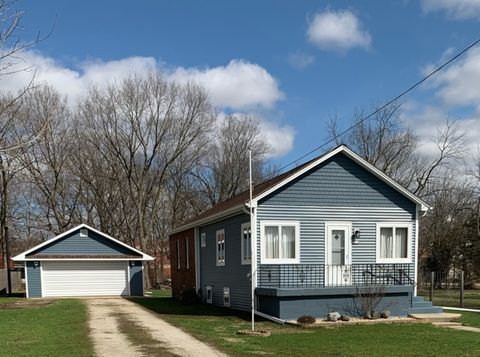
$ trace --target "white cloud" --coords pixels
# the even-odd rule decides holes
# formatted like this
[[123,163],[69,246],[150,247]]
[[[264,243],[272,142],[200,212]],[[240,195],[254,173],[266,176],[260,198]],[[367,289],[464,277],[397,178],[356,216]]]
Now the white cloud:
[[[476,48],[470,50],[464,59],[452,65],[432,78],[431,86],[437,89],[437,94],[442,100],[444,104],[451,106],[474,106],[480,111],[480,49]],[[425,71],[426,72],[434,68],[430,64]]]
[[352,11],[348,10],[341,10],[335,11],[331,10],[327,10],[316,14],[309,24],[307,32],[307,37],[310,42],[325,50],[330,50],[345,51],[356,47],[363,48],[369,48],[371,41],[371,36],[363,27],[360,21]]
[[423,9],[426,13],[437,11],[444,11],[451,17],[457,19],[465,19],[472,18],[474,19],[480,17],[480,0],[422,0],[421,4]]
[[30,71],[20,71],[10,75],[2,76],[0,83],[0,91],[16,91],[26,86],[31,80],[35,72],[35,84],[49,84],[74,103],[83,95],[87,93],[90,86],[95,85],[104,85],[133,74],[141,76],[145,76],[152,71],[161,69],[169,79],[182,82],[195,81],[206,87],[214,104],[221,109],[234,110],[248,110],[249,113],[258,117],[262,134],[273,149],[272,157],[282,156],[292,149],[295,135],[293,128],[275,123],[255,114],[255,110],[262,110],[271,109],[277,101],[281,100],[284,96],[276,80],[261,66],[242,60],[232,60],[225,66],[202,69],[194,68],[173,68],[165,70],[165,66],[152,57],[130,57],[118,60],[106,61],[95,60],[81,63],[75,68],[69,68],[50,57],[46,57],[36,51],[29,51],[22,54],[23,60],[17,68],[31,67]]
[[194,81],[205,85],[209,92],[212,102],[219,107],[228,107],[237,110],[251,109],[256,107],[271,108],[278,101],[284,98],[284,93],[280,90],[276,79],[261,66],[242,60],[232,60],[225,66],[201,69],[195,68],[186,68],[180,67],[174,70],[170,77],[175,80],[181,82]]
[[294,52],[289,55],[288,59],[288,63],[293,67],[297,69],[303,69],[314,63],[315,57],[312,55],[302,52]]

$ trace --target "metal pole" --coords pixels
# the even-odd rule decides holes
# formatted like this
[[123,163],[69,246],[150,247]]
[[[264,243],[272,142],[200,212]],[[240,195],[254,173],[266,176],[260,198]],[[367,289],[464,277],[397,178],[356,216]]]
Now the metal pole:
[[432,270],[431,274],[430,287],[430,301],[433,301],[433,294],[434,286],[435,274]]
[[5,265],[7,276],[7,292],[10,297],[12,295],[11,282],[11,278],[9,266],[9,259],[10,253],[9,255],[8,235],[8,227],[4,227],[5,236],[4,234],[5,242],[5,246],[6,260]]
[[[256,262],[254,262],[254,258],[256,258],[253,253],[254,251],[254,246],[255,242],[251,239],[250,239],[251,243],[251,327],[253,332],[255,329],[255,283],[254,266]],[[256,226],[254,226],[253,211],[252,203],[253,197],[253,193],[252,170],[252,155],[251,148],[249,148],[249,189],[250,201],[249,205],[250,211],[250,238],[254,236],[252,233]]]
[[460,307],[463,308],[464,306],[464,270],[460,271]]

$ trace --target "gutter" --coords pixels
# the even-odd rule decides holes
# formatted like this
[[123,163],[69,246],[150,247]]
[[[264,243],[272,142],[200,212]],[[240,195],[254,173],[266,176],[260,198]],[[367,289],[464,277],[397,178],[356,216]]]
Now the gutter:
[[259,311],[255,310],[255,314],[259,316],[269,320],[278,324],[284,325],[287,324],[287,321],[270,315],[268,315]]

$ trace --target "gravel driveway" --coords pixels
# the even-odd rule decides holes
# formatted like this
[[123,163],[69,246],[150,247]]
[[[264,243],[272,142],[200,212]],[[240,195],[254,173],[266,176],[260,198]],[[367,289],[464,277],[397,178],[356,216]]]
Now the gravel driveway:
[[133,302],[120,298],[91,298],[84,300],[88,308],[89,314],[89,326],[96,353],[99,357],[146,356],[199,356],[203,357],[212,356],[226,356],[226,355],[200,341],[179,329],[162,320],[157,314],[148,311]]

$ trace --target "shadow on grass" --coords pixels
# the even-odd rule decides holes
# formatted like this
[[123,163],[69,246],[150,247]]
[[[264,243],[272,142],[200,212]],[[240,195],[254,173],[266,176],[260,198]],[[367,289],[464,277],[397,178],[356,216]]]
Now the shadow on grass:
[[241,311],[209,305],[201,303],[190,305],[184,305],[177,301],[171,297],[151,297],[149,298],[129,298],[127,299],[159,314],[166,315],[191,316],[225,316],[236,317],[245,321],[249,321],[251,316],[248,312]]

